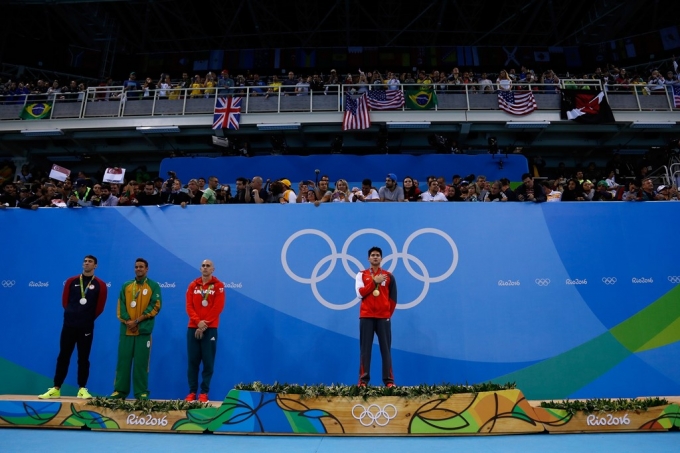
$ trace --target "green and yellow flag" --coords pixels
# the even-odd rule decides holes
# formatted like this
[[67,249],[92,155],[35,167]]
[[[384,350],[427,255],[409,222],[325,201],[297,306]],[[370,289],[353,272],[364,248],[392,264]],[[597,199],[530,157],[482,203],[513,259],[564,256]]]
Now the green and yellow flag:
[[26,105],[24,109],[20,114],[20,118],[26,120],[35,120],[40,119],[49,118],[52,108],[52,102],[35,102]]
[[423,86],[419,89],[413,90],[405,90],[405,104],[407,108],[417,110],[432,109],[437,103],[437,96],[432,86]]

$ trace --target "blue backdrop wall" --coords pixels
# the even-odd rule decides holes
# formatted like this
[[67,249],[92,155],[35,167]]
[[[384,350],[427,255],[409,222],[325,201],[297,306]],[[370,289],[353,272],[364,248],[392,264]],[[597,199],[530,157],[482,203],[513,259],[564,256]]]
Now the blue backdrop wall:
[[505,177],[513,181],[521,181],[521,175],[528,170],[527,158],[520,154],[500,155],[404,155],[375,155],[363,156],[335,155],[294,156],[260,156],[251,158],[239,157],[205,158],[166,158],[161,162],[160,175],[165,178],[168,171],[175,171],[184,185],[192,178],[217,176],[222,184],[234,184],[237,177],[251,178],[257,175],[273,180],[287,178],[292,182],[295,190],[298,181],[315,179],[315,170],[319,169],[321,174],[328,174],[332,185],[340,178],[347,180],[351,186],[359,185],[364,178],[370,178],[376,187],[384,185],[386,173],[396,173],[400,183],[407,174],[419,180],[421,188],[426,188],[425,179],[428,175],[444,176],[449,184],[454,173],[464,177],[472,173],[476,175],[484,175],[491,181]]
[[[0,211],[5,240],[5,258],[0,265],[0,295],[5,321],[0,333],[0,393],[40,393],[50,386],[56,360],[63,311],[60,303],[64,280],[80,272],[83,255],[94,254],[100,259],[96,274],[110,285],[108,305],[96,325],[89,388],[100,395],[112,391],[119,330],[114,308],[121,283],[133,277],[134,259],[144,256],[150,263],[149,277],[161,283],[163,302],[154,333],[150,378],[152,398],[178,398],[187,394],[185,336],[187,321],[184,296],[188,283],[199,275],[200,261],[208,257],[215,262],[215,275],[227,283],[227,302],[221,323],[213,399],[222,398],[236,382],[356,383],[358,370],[358,303],[354,291],[354,273],[367,266],[366,250],[376,244],[384,249],[384,266],[395,273],[399,287],[399,305],[393,319],[393,348],[396,383],[403,385],[448,382],[515,381],[529,398],[625,397],[680,394],[680,306],[678,296],[680,244],[665,232],[680,220],[678,204],[670,203],[597,203],[501,204],[467,203],[288,205],[62,209],[42,209],[37,212],[13,209]],[[75,386],[76,364],[75,353],[67,383]],[[380,356],[376,346],[373,364],[379,370]],[[371,383],[380,384],[375,372]]]

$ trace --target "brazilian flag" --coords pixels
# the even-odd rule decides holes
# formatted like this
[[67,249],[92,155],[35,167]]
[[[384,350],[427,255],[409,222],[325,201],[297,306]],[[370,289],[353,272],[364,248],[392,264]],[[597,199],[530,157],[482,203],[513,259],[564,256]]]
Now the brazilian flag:
[[26,120],[34,120],[46,118],[49,118],[52,108],[52,102],[34,102],[26,105],[24,109],[20,114],[20,118]]
[[437,97],[433,87],[431,86],[423,86],[415,90],[405,90],[405,104],[407,108],[417,110],[432,109],[437,103]]

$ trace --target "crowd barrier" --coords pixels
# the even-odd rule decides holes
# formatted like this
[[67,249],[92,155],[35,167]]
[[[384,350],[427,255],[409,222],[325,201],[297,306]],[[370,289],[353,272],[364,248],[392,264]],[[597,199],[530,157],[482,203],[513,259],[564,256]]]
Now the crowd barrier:
[[[189,282],[199,276],[200,261],[209,257],[215,264],[215,275],[227,284],[227,303],[220,322],[216,369],[211,392],[220,398],[239,382],[356,383],[358,372],[358,302],[354,290],[354,274],[367,266],[367,250],[374,244],[383,248],[385,268],[395,274],[399,290],[398,306],[392,321],[394,372],[398,385],[437,383],[516,382],[529,399],[620,397],[680,394],[679,269],[677,263],[680,244],[659,230],[680,221],[680,212],[674,203],[495,204],[477,203],[421,203],[407,208],[400,204],[341,205],[334,207],[231,206],[111,208],[27,211],[18,209],[1,211],[2,222],[27,239],[5,242],[0,278],[5,323],[0,334],[0,393],[37,394],[52,386],[63,313],[61,298],[65,279],[79,273],[84,255],[93,254],[100,260],[96,273],[109,287],[108,303],[94,330],[89,389],[94,395],[112,392],[118,340],[116,301],[122,283],[133,277],[136,257],[149,260],[149,278],[160,282],[163,303],[153,335],[149,387],[153,398],[178,398],[187,394],[185,292]],[[63,395],[75,394],[76,362],[75,353]],[[374,346],[374,384],[379,384],[380,354]],[[31,238],[52,238],[39,247],[30,247]]]

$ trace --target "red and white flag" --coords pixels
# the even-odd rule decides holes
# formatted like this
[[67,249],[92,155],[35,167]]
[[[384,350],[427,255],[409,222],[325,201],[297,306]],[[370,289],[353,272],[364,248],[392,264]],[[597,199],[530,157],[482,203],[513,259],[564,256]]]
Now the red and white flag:
[[353,99],[351,95],[347,94],[345,101],[345,107],[343,119],[342,130],[361,129],[365,129],[370,127],[371,123],[368,110],[366,93],[364,93],[356,99]]

